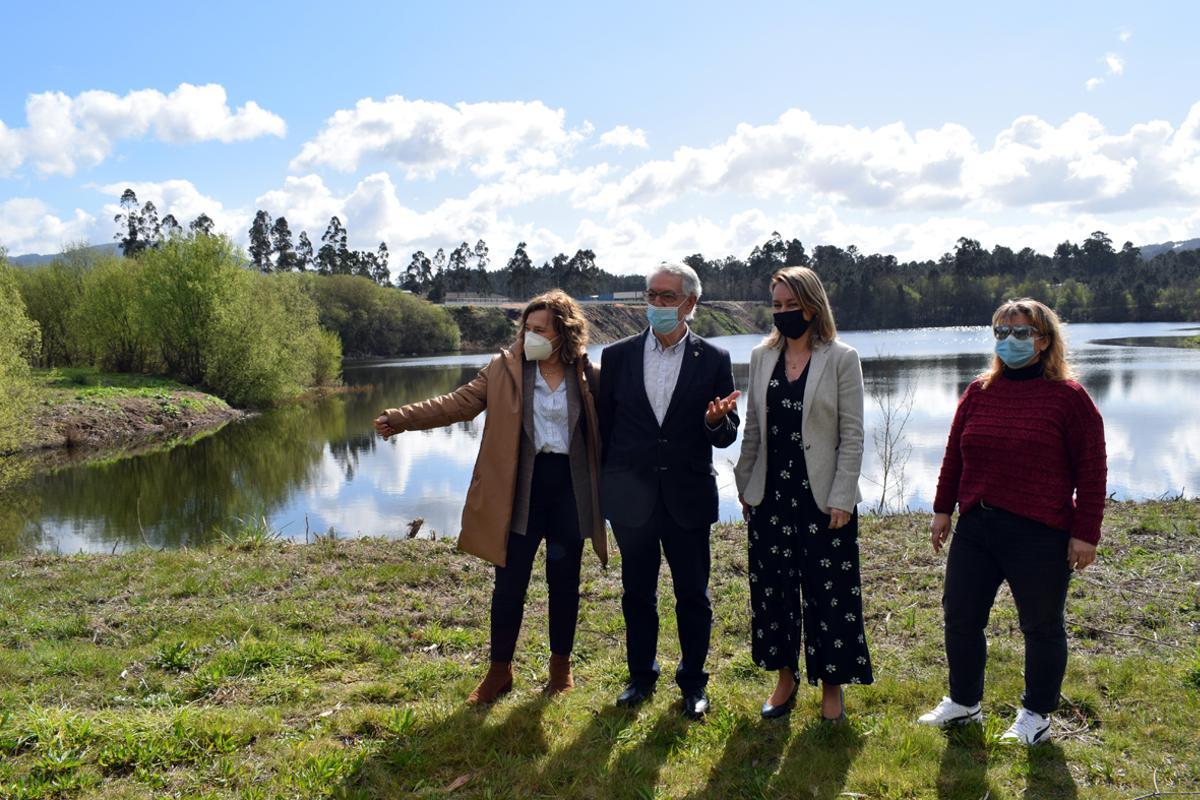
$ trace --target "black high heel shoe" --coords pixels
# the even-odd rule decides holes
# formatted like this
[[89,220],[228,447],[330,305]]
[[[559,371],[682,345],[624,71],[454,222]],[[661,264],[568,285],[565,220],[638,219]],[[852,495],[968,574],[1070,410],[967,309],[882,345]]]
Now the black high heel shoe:
[[788,697],[782,704],[776,705],[772,705],[769,701],[763,704],[761,710],[761,717],[764,719],[772,719],[787,716],[794,706],[800,682],[796,680]]
[[824,717],[823,710],[820,715],[820,719],[823,724],[831,725],[846,720],[844,689],[839,686],[839,694],[841,710],[838,716],[833,718]]

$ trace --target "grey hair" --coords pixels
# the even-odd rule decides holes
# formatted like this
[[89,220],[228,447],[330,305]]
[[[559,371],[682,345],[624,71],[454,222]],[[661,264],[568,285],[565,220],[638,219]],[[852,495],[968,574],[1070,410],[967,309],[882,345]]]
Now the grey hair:
[[[697,304],[702,295],[702,287],[700,279],[694,269],[685,264],[670,262],[662,262],[646,277],[646,285],[648,290],[653,278],[661,274],[678,275],[682,280],[682,287],[685,295],[695,295],[697,299]],[[695,306],[685,319],[690,322],[695,316]]]

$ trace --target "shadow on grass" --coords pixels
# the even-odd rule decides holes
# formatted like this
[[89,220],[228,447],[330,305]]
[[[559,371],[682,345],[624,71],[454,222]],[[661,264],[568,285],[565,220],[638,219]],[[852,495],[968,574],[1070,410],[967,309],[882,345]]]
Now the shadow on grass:
[[727,738],[721,758],[711,769],[705,787],[691,796],[687,800],[726,800],[730,798],[766,798],[769,785],[779,767],[784,749],[791,735],[791,721],[789,716],[778,719],[755,722],[743,717],[737,718],[736,725]]
[[694,724],[673,709],[663,713],[655,722],[652,728],[637,745],[621,753],[618,757],[607,777],[607,786],[596,796],[615,799],[632,798],[638,800],[655,796],[659,773],[676,746],[685,736],[690,725]]
[[1028,771],[1024,800],[1073,800],[1078,797],[1077,787],[1067,765],[1064,752],[1059,745],[1050,742],[1028,749],[1027,758]]
[[988,758],[986,741],[983,726],[978,724],[968,724],[945,730],[947,742],[942,755],[937,778],[937,797],[941,800],[959,800],[963,798],[981,798],[991,794],[992,788],[987,777]]
[[812,798],[816,800],[831,800],[842,795],[851,765],[863,746],[862,736],[853,724],[845,723],[829,725],[813,717],[792,741],[777,777],[771,787],[771,796]]
[[[539,694],[511,707],[478,708],[463,704],[446,716],[432,716],[412,725],[403,725],[346,780],[337,796],[347,798],[404,797],[419,793],[436,793],[480,782],[480,772],[494,773],[502,769],[519,771],[528,768],[549,750],[543,731],[542,718],[548,700]],[[507,715],[499,724],[489,725],[488,717],[506,711]]]
[[609,707],[593,714],[587,724],[570,743],[556,752],[545,764],[539,776],[539,789],[555,797],[568,797],[584,795],[588,789],[600,785],[607,779],[608,771],[607,765],[612,752],[636,719],[635,715],[615,707]]

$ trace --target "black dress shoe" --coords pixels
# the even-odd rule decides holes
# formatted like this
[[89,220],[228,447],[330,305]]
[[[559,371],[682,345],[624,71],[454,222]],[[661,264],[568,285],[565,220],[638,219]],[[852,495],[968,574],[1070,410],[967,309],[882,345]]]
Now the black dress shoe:
[[683,714],[690,719],[697,720],[702,718],[709,708],[709,701],[704,689],[700,689],[683,693]]
[[626,708],[633,708],[638,706],[645,702],[654,691],[653,687],[643,687],[631,682],[618,697],[616,701],[616,706]]
[[846,721],[844,689],[839,689],[841,710],[838,716],[833,718],[825,717],[822,711],[820,715],[820,719],[823,724],[831,725]]
[[761,717],[764,719],[772,719],[785,716],[790,713],[794,706],[799,686],[798,680],[794,685],[788,697],[782,704],[776,705],[772,705],[769,701],[763,704],[761,710]]

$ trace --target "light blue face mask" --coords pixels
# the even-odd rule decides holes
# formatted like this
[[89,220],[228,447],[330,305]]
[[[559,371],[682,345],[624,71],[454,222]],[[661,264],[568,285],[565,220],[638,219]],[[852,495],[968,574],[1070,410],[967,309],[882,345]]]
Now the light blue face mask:
[[649,323],[654,331],[662,335],[670,334],[679,325],[678,310],[680,306],[672,307],[660,307],[652,305],[647,305],[647,316]]
[[1019,340],[1012,336],[1009,336],[996,342],[995,350],[996,354],[1007,367],[1015,369],[1027,365],[1033,358],[1035,354],[1034,338],[1032,336],[1024,340]]

